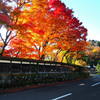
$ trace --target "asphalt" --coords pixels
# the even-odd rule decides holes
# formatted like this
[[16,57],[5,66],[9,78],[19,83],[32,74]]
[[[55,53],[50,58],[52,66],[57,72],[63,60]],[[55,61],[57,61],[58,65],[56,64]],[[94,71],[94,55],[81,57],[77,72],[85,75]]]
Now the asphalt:
[[65,82],[65,83],[53,86],[51,86],[36,88],[27,90],[14,93],[12,93],[0,94],[0,100],[100,100],[100,75],[95,75],[90,78],[83,80],[76,81],[72,82]]

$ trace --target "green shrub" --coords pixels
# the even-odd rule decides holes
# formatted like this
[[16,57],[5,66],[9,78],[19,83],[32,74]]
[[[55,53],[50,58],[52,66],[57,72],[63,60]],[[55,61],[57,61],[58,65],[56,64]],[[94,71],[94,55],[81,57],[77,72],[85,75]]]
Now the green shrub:
[[100,64],[97,64],[96,69],[97,72],[100,72]]
[[38,84],[46,84],[50,83],[59,82],[66,80],[71,80],[79,78],[83,78],[88,77],[88,73],[80,72],[70,72],[68,73],[44,73],[38,74],[40,73],[36,73],[28,74],[30,73],[16,74],[11,74],[7,75],[7,79],[9,80],[6,80],[6,81],[2,83],[2,76],[0,76],[1,77],[0,80],[1,80],[0,85],[0,89],[4,89],[11,88],[21,87],[29,85]]

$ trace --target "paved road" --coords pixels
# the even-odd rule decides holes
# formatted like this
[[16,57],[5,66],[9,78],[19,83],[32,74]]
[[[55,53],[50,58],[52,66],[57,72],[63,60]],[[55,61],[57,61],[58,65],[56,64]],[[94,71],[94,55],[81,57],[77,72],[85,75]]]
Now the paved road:
[[66,82],[66,83],[54,86],[46,87],[32,89],[28,90],[15,93],[3,94],[0,95],[0,100],[100,100],[100,75],[96,76],[95,76],[91,78],[84,80],[72,82]]

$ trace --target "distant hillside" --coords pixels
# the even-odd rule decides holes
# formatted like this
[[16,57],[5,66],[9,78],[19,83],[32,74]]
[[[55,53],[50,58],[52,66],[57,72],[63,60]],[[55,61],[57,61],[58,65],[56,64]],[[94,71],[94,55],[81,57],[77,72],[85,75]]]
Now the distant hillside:
[[100,48],[100,41],[94,40],[89,40],[90,44],[93,46],[99,46]]

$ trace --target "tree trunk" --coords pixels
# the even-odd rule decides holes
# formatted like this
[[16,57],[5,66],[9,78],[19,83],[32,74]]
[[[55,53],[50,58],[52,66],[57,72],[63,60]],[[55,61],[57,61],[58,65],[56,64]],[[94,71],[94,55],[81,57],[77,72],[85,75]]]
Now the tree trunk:
[[5,43],[0,53],[0,56],[2,56],[4,52],[5,48],[7,45]]
[[42,55],[40,58],[40,60],[44,60],[45,59],[45,55]]
[[62,63],[64,59],[64,58],[68,52],[69,51],[66,51],[61,60]]
[[55,61],[57,61],[57,56],[61,51],[61,49],[59,49],[56,54],[54,60]]

